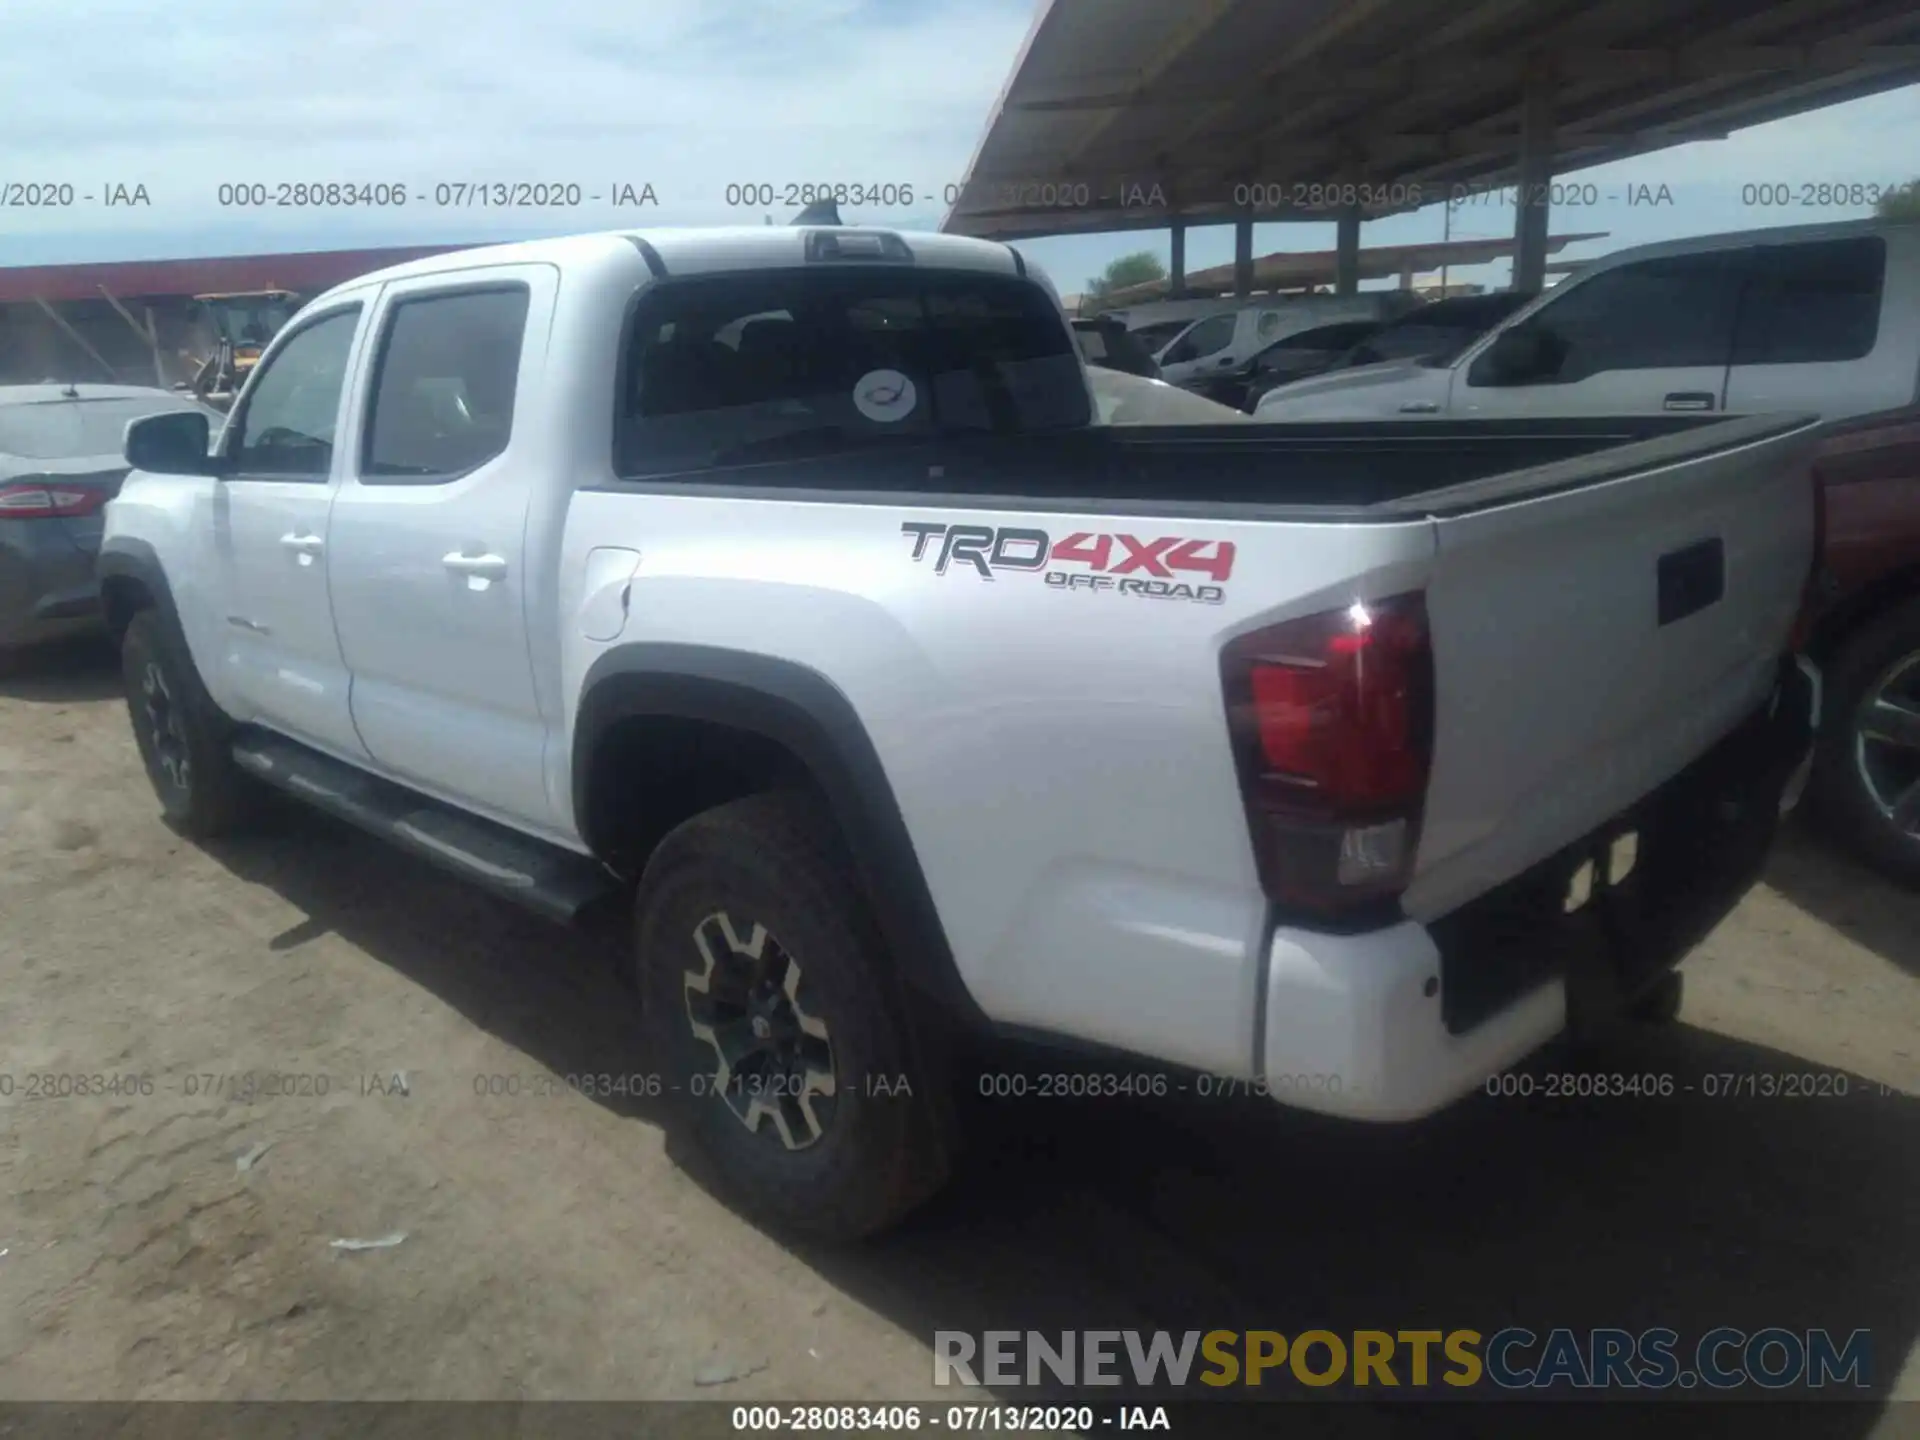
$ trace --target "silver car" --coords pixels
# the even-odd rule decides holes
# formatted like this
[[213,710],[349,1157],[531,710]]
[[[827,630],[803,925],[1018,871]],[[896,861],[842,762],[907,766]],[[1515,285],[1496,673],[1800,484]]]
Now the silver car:
[[0,665],[15,652],[38,643],[87,632],[100,623],[95,565],[106,502],[116,494],[127,470],[121,447],[128,422],[165,411],[202,410],[217,428],[223,417],[189,397],[162,389],[113,385],[51,383],[0,387]]

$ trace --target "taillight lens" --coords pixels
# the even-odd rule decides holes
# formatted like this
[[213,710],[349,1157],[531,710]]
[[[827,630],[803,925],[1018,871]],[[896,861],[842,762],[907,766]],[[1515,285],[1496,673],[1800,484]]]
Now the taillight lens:
[[1790,653],[1798,654],[1807,649],[1813,641],[1821,613],[1829,599],[1829,575],[1826,551],[1827,527],[1827,490],[1825,478],[1816,467],[1810,475],[1813,509],[1813,559],[1802,595],[1802,601],[1789,641]]
[[1433,722],[1433,662],[1424,598],[1417,592],[1316,614],[1251,633],[1232,642],[1223,654],[1223,676],[1231,731],[1261,882],[1275,902],[1329,918],[1378,905],[1397,895],[1410,879],[1431,759]]
[[12,483],[0,486],[0,519],[79,518],[94,514],[103,507],[108,497],[102,490],[78,487],[63,487],[56,482]]

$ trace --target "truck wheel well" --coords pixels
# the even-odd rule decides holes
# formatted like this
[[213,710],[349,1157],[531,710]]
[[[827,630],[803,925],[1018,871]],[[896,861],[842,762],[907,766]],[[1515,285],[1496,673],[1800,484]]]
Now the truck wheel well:
[[101,589],[103,614],[109,631],[116,644],[122,639],[135,614],[156,604],[155,598],[144,583],[131,575],[117,574],[104,578]]
[[1818,622],[1810,647],[1815,660],[1822,665],[1830,663],[1838,650],[1860,629],[1886,611],[1920,593],[1920,564],[1903,567],[1880,577],[1851,596]]
[[587,793],[591,798],[589,812],[580,817],[582,835],[595,854],[625,877],[636,878],[659,841],[678,824],[705,810],[761,791],[797,785],[814,788],[807,767],[791,750],[766,736],[712,721],[667,715],[630,716],[616,722],[595,746]]

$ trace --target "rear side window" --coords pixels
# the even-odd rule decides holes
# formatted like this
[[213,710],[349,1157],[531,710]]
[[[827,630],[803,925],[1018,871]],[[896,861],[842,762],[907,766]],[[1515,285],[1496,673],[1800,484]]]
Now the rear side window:
[[1728,362],[1742,274],[1742,255],[1729,252],[1649,259],[1597,274],[1541,308],[1526,324],[1546,336],[1560,363],[1553,379],[1565,384],[1608,371],[1645,369],[1725,366]]
[[1353,322],[1321,327],[1300,332],[1275,342],[1271,349],[1275,351],[1286,350],[1342,351],[1365,339],[1380,327],[1374,322]]
[[961,433],[1015,434],[1085,427],[1092,412],[1077,343],[1044,291],[1028,282],[993,277],[840,270],[777,272],[670,283],[645,296],[636,310],[617,405],[616,466],[622,476],[658,474],[861,450]]
[[1870,236],[1831,241],[1762,247],[1755,252],[1748,287],[1742,299],[1733,360],[1736,365],[1819,363],[1857,360],[1872,352],[1878,337],[1886,252],[1883,238]]
[[1237,317],[1232,314],[1212,317],[1199,323],[1189,330],[1169,354],[1169,361],[1175,363],[1187,360],[1205,358],[1224,350],[1232,342],[1238,323]]
[[456,479],[504,452],[508,442],[530,295],[524,285],[417,296],[399,301],[390,312],[378,357],[361,476],[362,484],[432,484]]
[[1150,323],[1133,329],[1129,333],[1151,354],[1156,353],[1183,330],[1189,322],[1181,320]]

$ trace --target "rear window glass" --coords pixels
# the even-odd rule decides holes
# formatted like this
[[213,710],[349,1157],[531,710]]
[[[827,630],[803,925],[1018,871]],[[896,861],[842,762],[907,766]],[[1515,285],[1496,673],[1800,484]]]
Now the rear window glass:
[[1360,344],[1354,354],[1358,363],[1377,363],[1381,361],[1441,356],[1454,357],[1482,332],[1477,330],[1438,326],[1409,326],[1385,328]]
[[1031,283],[990,276],[932,276],[897,270],[827,272],[809,270],[671,283],[643,298],[634,318],[617,409],[616,467],[623,476],[662,474],[868,449],[962,433],[1018,434],[1079,428],[1091,423],[1091,407],[1077,344],[1045,292]]
[[152,415],[194,408],[162,396],[152,400],[104,399],[57,400],[0,406],[0,453],[31,459],[59,459],[118,456],[122,453],[125,428],[130,421]]
[[438,482],[462,475],[504,452],[511,434],[517,380],[530,297],[524,285],[504,289],[433,294],[402,300],[395,307],[382,352],[368,429],[363,484]]
[[1843,240],[1763,247],[1756,251],[1736,330],[1734,365],[1825,363],[1860,359],[1871,353],[1877,343],[1885,262],[1885,241],[1878,237],[1860,237]]

